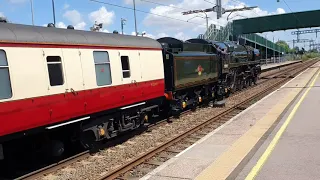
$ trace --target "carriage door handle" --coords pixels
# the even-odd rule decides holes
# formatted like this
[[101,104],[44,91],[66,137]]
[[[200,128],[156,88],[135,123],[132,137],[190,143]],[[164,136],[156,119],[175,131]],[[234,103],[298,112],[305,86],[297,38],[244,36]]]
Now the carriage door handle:
[[136,86],[137,84],[136,80],[132,80],[131,83],[134,83]]
[[77,92],[72,88],[70,89],[74,96],[78,95],[78,92]]

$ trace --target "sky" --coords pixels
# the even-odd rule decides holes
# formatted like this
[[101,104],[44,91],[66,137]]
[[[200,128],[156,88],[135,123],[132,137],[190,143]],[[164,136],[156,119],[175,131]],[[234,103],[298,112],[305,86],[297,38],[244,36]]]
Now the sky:
[[[216,0],[136,0],[136,10],[137,29],[139,33],[146,33],[146,36],[155,39],[166,36],[174,37],[183,40],[196,37],[205,32],[206,26],[205,20],[201,14],[195,15],[182,15],[182,12],[188,10],[209,8],[214,6]],[[69,25],[73,25],[75,29],[84,30],[89,30],[96,21],[103,24],[102,32],[111,32],[115,30],[121,32],[121,18],[127,19],[124,28],[124,34],[134,35],[135,29],[133,6],[133,0],[55,0],[56,27],[65,28]],[[320,0],[280,0],[280,3],[275,0],[222,0],[222,4],[225,9],[236,8],[247,6],[259,6],[253,10],[234,13],[230,16],[231,20],[235,19],[261,16],[294,12],[314,10],[320,7]],[[10,22],[14,23],[32,25],[31,0],[0,0],[0,16],[5,16]],[[52,0],[32,0],[34,9],[34,24],[37,26],[45,26],[49,23],[53,23]],[[292,40],[297,37],[291,35],[292,29],[285,31],[281,31],[264,33],[260,34],[272,41],[283,40],[288,41],[289,45],[292,46]],[[216,14],[213,12],[208,14],[209,18],[209,24],[215,24],[218,26],[223,26],[228,22],[227,19],[228,14],[224,14],[222,18],[217,21]],[[320,37],[316,38],[315,34],[300,35],[300,39],[312,39],[320,44]],[[302,43],[298,46],[308,49],[309,43]]]

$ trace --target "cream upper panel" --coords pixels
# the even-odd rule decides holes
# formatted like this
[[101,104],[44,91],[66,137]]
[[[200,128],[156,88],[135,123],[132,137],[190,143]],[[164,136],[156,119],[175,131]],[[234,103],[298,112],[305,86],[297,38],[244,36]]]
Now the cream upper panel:
[[[121,71],[121,64],[119,58],[119,54],[117,50],[112,50],[92,49],[88,50],[86,49],[82,49],[80,50],[81,54],[81,58],[83,73],[84,83],[85,89],[92,89],[106,87],[114,86],[122,84],[121,80],[122,76]],[[106,85],[98,86],[96,75],[96,70],[93,53],[94,51],[108,52],[109,57],[111,74],[112,84],[108,85]]]
[[3,47],[5,48],[0,47],[0,48],[6,52],[9,68],[10,76],[12,91],[12,98],[3,100],[0,100],[0,102],[21,99],[28,97],[33,97],[44,96],[48,94],[48,78],[45,71],[46,66],[46,62],[43,61],[43,53],[41,49],[35,48],[19,48]]
[[152,80],[163,79],[164,77],[164,69],[162,56],[162,52],[160,51],[140,51],[140,58],[142,74],[142,81],[147,81]]
[[[83,49],[71,49],[49,48],[42,49],[40,48],[26,48],[0,47],[2,49],[6,52],[9,69],[13,96],[9,99],[0,99],[0,102],[44,96],[52,94],[64,93],[68,89],[72,88],[77,91],[87,89],[85,90],[120,85],[130,83],[132,79],[138,82],[160,79],[164,79],[164,74],[161,51],[147,50],[140,51],[134,50],[127,50],[123,51],[119,50]],[[98,86],[97,81],[93,51],[107,51],[109,56],[112,82],[110,85]],[[46,57],[47,55],[54,56],[61,56],[63,72],[64,85],[51,87],[48,73],[48,67]],[[121,53],[129,55],[130,70],[131,76],[130,81],[124,81],[122,77]]]
[[81,91],[85,89],[84,86],[83,72],[82,69],[83,68],[82,63],[81,54],[79,49],[62,49],[63,59],[63,64],[65,71],[66,78],[65,79],[67,86],[68,92],[72,91],[70,90],[72,89],[75,91]]

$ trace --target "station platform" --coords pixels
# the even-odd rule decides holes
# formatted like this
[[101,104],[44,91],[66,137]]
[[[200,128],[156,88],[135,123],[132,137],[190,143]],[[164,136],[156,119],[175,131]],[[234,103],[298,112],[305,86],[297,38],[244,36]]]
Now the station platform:
[[298,63],[303,61],[300,60],[297,60],[293,61],[288,61],[277,63],[262,64],[261,66],[262,72],[278,68],[283,67],[288,65]]
[[316,93],[320,93],[320,61],[297,76],[277,90],[270,94],[231,119],[226,123],[171,159],[166,162],[142,178],[142,180],[178,180],[182,179],[211,180],[235,179],[239,180],[246,179],[320,179],[320,156],[318,149],[320,149],[320,122],[317,118],[320,114],[318,107],[320,107],[320,96]]

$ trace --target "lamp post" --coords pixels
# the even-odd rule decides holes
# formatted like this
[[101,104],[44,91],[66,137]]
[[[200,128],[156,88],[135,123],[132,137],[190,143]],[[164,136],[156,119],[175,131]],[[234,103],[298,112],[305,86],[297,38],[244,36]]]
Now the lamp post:
[[204,15],[205,14],[206,23],[206,27],[207,33],[209,28],[208,22],[208,18],[210,17],[208,17],[206,12],[203,11]]
[[124,34],[124,32],[123,31],[126,20],[126,19],[121,18],[121,26],[122,34]]
[[55,12],[54,0],[52,0],[52,6],[53,14],[54,26],[56,26]]
[[133,0],[134,11],[134,15],[135,27],[136,36],[138,36],[137,26],[136,19],[136,9],[135,0]]
[[32,20],[32,24],[34,27],[34,17],[33,4],[33,0],[30,0],[31,6],[31,10]]

